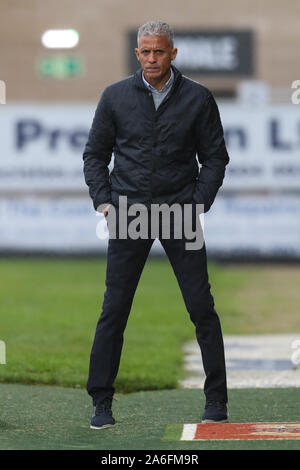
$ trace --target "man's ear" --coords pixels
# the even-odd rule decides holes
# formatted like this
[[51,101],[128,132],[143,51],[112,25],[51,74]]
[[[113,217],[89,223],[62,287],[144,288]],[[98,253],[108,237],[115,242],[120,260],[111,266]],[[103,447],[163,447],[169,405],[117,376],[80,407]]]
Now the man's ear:
[[174,60],[176,58],[178,50],[176,49],[178,48],[173,48],[171,54],[171,60]]
[[140,49],[136,48],[134,49],[135,53],[136,56],[138,61],[139,61],[139,50]]

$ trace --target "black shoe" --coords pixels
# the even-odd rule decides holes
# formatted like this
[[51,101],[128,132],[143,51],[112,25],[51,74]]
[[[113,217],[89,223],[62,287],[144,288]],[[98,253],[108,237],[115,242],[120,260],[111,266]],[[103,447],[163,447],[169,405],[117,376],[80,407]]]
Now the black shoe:
[[97,403],[93,407],[93,411],[90,426],[91,429],[102,429],[114,426],[115,421],[112,415],[111,405],[112,403],[112,398],[108,397],[103,400]]
[[228,418],[227,407],[225,402],[220,402],[216,401],[208,400],[205,406],[205,410],[202,417],[202,423],[212,423],[216,422],[219,423],[223,423],[228,422]]

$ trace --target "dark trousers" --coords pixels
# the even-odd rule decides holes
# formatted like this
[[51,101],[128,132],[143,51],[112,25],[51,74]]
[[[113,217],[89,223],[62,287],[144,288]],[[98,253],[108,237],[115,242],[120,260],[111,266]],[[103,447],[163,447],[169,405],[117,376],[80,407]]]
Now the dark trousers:
[[[123,335],[131,308],[134,296],[142,271],[154,240],[150,238],[146,239],[118,239],[109,239],[107,255],[106,288],[101,315],[97,324],[95,336],[91,352],[89,374],[87,385],[87,390],[94,403],[114,394],[115,390],[113,386],[119,367],[123,342]],[[227,402],[227,393],[225,364],[223,340],[219,318],[214,308],[214,301],[210,289],[207,270],[207,262],[205,244],[198,250],[186,250],[186,238],[178,239],[174,238],[166,239],[159,237],[161,243],[174,271],[185,302],[186,308],[195,327],[196,337],[201,351],[204,370],[206,375],[204,387],[204,392],[207,399]]]

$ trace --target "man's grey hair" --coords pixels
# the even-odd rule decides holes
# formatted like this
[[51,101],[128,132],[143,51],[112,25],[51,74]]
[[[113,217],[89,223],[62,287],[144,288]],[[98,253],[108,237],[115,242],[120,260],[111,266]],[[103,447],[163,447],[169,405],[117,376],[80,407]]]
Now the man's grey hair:
[[139,41],[140,37],[149,35],[154,36],[152,35],[163,36],[167,36],[170,44],[173,49],[173,47],[174,35],[172,30],[168,24],[164,22],[160,21],[149,21],[143,25],[138,29],[137,38],[137,43],[139,43]]

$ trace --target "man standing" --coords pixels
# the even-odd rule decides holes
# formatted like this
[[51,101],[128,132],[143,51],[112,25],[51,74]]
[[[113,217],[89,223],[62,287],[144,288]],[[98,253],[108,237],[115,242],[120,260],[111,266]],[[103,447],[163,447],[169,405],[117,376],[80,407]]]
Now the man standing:
[[[222,126],[217,106],[211,93],[208,89],[184,76],[170,63],[176,58],[177,50],[173,44],[173,33],[169,26],[162,22],[149,22],[138,29],[138,47],[134,50],[142,68],[133,75],[105,88],[97,107],[83,156],[85,178],[95,209],[103,213],[108,219],[112,209],[120,212],[120,198],[126,196],[129,206],[140,202],[150,215],[153,205],[161,204],[190,204],[193,209],[192,218],[195,225],[195,204],[203,204],[205,213],[209,210],[223,181],[226,166],[229,160],[224,141]],[[115,424],[111,407],[114,390],[113,384],[119,368],[124,332],[135,292],[145,263],[154,240],[150,237],[133,238],[116,236],[109,239],[107,257],[106,287],[101,315],[98,322],[91,353],[87,391],[93,400],[92,429],[101,429]],[[158,237],[170,261],[180,287],[187,310],[195,327],[197,340],[201,351],[206,378],[204,388],[206,403],[202,422],[227,421],[227,391],[223,341],[220,323],[216,312],[208,278],[205,244],[194,250],[186,250],[186,237],[174,238],[174,224],[170,220],[171,238]],[[109,174],[108,166],[114,152],[114,170]],[[202,165],[200,170],[195,156]]]

